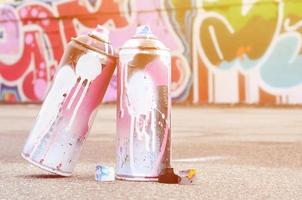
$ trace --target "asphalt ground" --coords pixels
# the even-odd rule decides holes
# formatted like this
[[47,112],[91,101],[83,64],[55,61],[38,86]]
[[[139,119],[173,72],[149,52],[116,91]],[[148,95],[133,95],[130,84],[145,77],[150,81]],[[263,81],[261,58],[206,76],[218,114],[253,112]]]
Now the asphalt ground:
[[85,144],[78,164],[72,177],[64,178],[52,174],[33,166],[21,158],[20,153],[40,107],[39,105],[0,105],[0,199],[156,199],[302,199],[302,108],[274,108],[212,107],[173,107],[172,116],[172,165],[176,171],[192,168],[197,169],[198,175],[195,185],[171,185],[152,182],[132,182],[126,181],[98,182],[94,180],[95,165],[100,164],[114,167],[115,159],[115,106],[107,105],[101,107],[89,136]]

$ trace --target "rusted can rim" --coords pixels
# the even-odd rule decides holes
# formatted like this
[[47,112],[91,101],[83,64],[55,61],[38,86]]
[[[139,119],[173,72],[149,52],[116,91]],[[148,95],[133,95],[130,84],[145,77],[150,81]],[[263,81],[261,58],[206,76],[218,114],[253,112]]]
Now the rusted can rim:
[[111,45],[112,44],[108,41],[103,40],[102,38],[98,37],[95,35],[91,33],[89,33],[88,36],[90,36],[90,37],[95,39],[104,43],[109,44]]
[[[104,55],[117,59],[118,57],[116,53],[114,53],[114,55],[109,54],[96,48],[86,44],[86,43],[83,42],[75,38],[72,38],[72,41],[74,41],[79,44],[83,46],[84,46],[84,47],[97,52]],[[99,38],[98,40],[100,40]],[[108,42],[107,44],[109,44]]]

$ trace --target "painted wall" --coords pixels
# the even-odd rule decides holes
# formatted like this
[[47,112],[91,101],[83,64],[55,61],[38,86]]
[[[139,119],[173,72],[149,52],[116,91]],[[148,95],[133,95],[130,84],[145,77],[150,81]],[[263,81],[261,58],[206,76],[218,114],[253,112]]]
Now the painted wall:
[[[116,48],[120,47],[134,32],[137,24],[149,24],[155,33],[172,51],[172,62],[173,98],[175,102],[203,104],[208,103],[216,104],[227,103],[280,105],[285,104],[302,104],[302,0],[190,0],[93,0],[57,0],[55,1],[25,1],[21,3],[0,3],[0,100],[6,102],[38,102],[42,101],[54,75],[56,69],[67,43],[71,37],[88,31],[98,24],[106,25],[111,31],[111,40]],[[111,101],[115,100],[116,77],[114,75],[104,101]]]

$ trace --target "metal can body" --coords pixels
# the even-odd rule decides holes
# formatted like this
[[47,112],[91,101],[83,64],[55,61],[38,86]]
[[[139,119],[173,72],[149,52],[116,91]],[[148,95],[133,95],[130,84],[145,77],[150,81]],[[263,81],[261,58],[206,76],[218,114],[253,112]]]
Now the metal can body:
[[[132,45],[122,47],[119,53],[118,78],[117,111],[117,149],[116,176],[118,179],[131,180],[156,181],[162,168],[170,167],[170,114],[171,108],[170,85],[171,57],[168,50],[157,46],[155,41],[156,39],[145,38],[139,33],[140,37],[132,38]],[[148,45],[144,45],[145,40],[155,40]],[[140,27],[141,32],[144,27]]]
[[61,61],[60,65],[50,89],[40,111],[22,152],[22,156],[28,161],[41,168],[63,176],[70,176],[79,157],[81,148],[86,138],[95,116],[98,106],[101,102],[116,66],[116,57],[113,56],[113,49],[106,43],[92,36],[84,35],[74,39],[69,43]]

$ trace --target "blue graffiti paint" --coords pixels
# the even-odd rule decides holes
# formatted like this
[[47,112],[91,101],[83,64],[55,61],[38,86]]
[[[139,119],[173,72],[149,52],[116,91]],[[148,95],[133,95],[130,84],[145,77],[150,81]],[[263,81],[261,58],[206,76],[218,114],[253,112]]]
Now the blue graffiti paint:
[[263,64],[260,70],[261,76],[265,83],[273,87],[280,88],[288,88],[296,86],[302,83],[302,55],[298,55],[293,59],[294,54],[297,48],[302,48],[298,46],[299,44],[299,39],[300,35],[296,34],[290,34],[284,37],[278,41],[269,57]]
[[244,55],[243,58],[237,58],[231,61],[229,61],[223,60],[218,67],[219,69],[224,70],[228,70],[235,66],[236,64],[237,62],[239,66],[244,70],[247,70],[252,68],[256,66],[259,62],[259,60],[254,60],[250,59],[247,55]]

